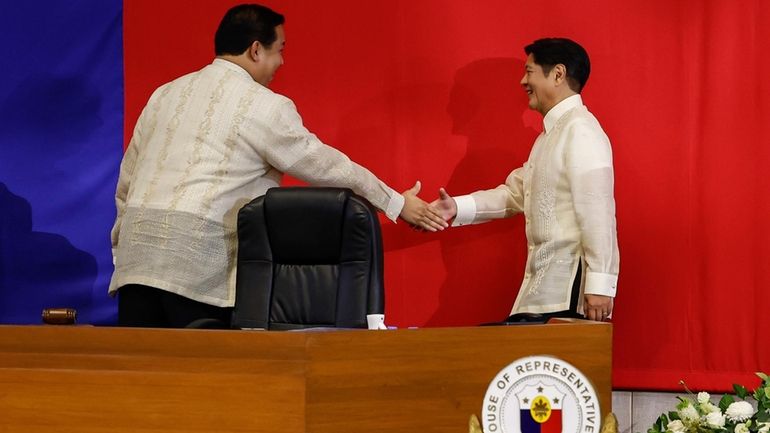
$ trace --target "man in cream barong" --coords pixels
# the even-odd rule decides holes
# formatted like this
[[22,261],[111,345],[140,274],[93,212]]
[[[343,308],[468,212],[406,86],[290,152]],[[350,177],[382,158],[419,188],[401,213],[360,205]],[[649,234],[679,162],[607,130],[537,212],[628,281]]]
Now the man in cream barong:
[[402,195],[335,149],[326,145],[306,129],[292,101],[267,87],[283,61],[284,16],[260,5],[239,5],[227,11],[215,35],[215,60],[208,66],[163,85],[153,93],[138,120],[121,166],[116,195],[117,217],[111,234],[115,267],[109,290],[110,294],[119,293],[119,324],[125,326],[182,327],[200,318],[214,318],[228,324],[235,297],[236,221],[238,210],[254,198],[264,194],[268,188],[279,186],[283,172],[315,185],[347,187],[367,199],[394,221],[400,217],[412,225],[431,231],[442,230],[447,224],[436,211],[416,196],[420,182]]
[[610,142],[597,120],[584,105],[580,95],[591,71],[587,52],[578,44],[568,39],[549,38],[538,40],[524,48],[527,56],[524,75],[520,83],[528,95],[529,107],[543,115],[544,130],[536,139],[527,162],[509,174],[505,182],[496,188],[453,198],[441,188],[439,200],[434,202],[447,220],[453,219],[452,226],[480,223],[524,213],[528,253],[524,278],[510,313],[538,313],[544,316],[581,317],[599,321],[607,319],[612,313],[619,269],[619,259],[613,190],[614,177]]

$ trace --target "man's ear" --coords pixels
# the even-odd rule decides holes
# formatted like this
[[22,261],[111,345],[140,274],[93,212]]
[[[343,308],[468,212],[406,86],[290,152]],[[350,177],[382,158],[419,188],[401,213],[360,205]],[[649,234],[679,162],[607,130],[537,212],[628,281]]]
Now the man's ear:
[[565,82],[567,77],[565,65],[561,64],[556,64],[552,69],[551,73],[554,74],[554,79],[556,84],[559,85]]
[[249,53],[249,57],[255,62],[259,62],[261,54],[263,48],[259,41],[254,41],[249,47],[248,49]]

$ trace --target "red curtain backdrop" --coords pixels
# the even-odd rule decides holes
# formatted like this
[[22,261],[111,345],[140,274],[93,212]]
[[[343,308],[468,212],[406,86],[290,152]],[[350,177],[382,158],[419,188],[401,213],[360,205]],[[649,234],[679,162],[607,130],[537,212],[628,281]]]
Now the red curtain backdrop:
[[[619,389],[677,389],[681,378],[693,389],[726,390],[735,380],[754,386],[753,371],[770,371],[770,346],[767,342],[768,266],[768,167],[770,148],[767,137],[769,90],[770,0],[610,0],[531,2],[504,0],[438,0],[344,1],[272,0],[265,3],[287,16],[285,62],[271,88],[294,99],[309,129],[401,191],[421,179],[424,199],[433,199],[442,185],[453,195],[496,186],[525,160],[541,125],[540,116],[527,110],[525,96],[518,83],[523,73],[523,46],[540,37],[563,36],[579,41],[592,56],[592,75],[582,96],[612,140],[615,161],[617,214],[621,254],[621,270],[614,322],[614,386]],[[397,326],[459,326],[499,320],[507,315],[518,290],[527,253],[521,217],[433,234],[414,233],[404,224],[384,223],[388,323]],[[133,0],[125,2],[126,139],[151,90],[175,77],[202,67],[213,59],[213,33],[222,15],[235,1],[183,0]]]

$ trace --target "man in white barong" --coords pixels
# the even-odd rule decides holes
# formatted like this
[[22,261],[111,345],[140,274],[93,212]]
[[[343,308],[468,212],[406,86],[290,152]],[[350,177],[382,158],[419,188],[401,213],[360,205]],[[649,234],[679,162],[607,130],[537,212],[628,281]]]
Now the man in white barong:
[[326,145],[306,129],[292,101],[267,87],[282,63],[285,42],[284,17],[264,6],[250,4],[233,7],[224,16],[215,34],[215,60],[204,68],[159,87],[152,95],[137,122],[121,166],[116,195],[117,218],[111,235],[115,267],[108,293],[119,293],[119,324],[124,326],[183,327],[201,318],[217,319],[228,325],[235,298],[236,226],[238,209],[280,183],[284,172],[314,185],[347,187],[370,201],[393,221],[400,217],[415,227],[431,231],[441,230],[448,225],[434,209],[417,197],[419,182],[401,195],[336,149]]
[[611,316],[619,269],[619,258],[613,190],[614,177],[610,141],[597,120],[584,105],[580,95],[590,74],[590,63],[586,50],[570,39],[549,38],[538,40],[524,48],[527,56],[524,75],[520,83],[528,95],[529,107],[543,115],[544,130],[536,139],[527,162],[509,174],[504,183],[494,189],[478,191],[468,195],[452,197],[442,188],[439,192],[440,198],[433,203],[454,226],[480,223],[524,213],[528,253],[524,278],[510,314],[537,313],[546,317],[583,317],[601,322]]

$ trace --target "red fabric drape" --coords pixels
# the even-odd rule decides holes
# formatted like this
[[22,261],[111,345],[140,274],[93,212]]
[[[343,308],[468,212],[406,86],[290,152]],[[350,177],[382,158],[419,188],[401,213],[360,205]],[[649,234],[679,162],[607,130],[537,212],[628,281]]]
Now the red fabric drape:
[[[765,127],[770,96],[766,75],[770,67],[770,3],[766,0],[669,1],[665,0],[611,0],[532,2],[501,0],[340,1],[273,0],[265,3],[287,16],[285,63],[271,87],[294,99],[309,129],[368,168],[392,186],[402,191],[421,179],[424,199],[434,199],[441,185],[455,195],[496,186],[525,159],[540,128],[540,117],[528,110],[518,82],[523,72],[523,46],[542,36],[565,36],[579,41],[591,55],[593,72],[582,97],[604,126],[614,146],[621,271],[614,323],[614,387],[633,389],[676,389],[681,378],[693,389],[726,390],[734,380],[753,385],[752,371],[770,371],[770,347],[763,338],[768,300],[767,256],[762,249],[769,244],[766,167],[770,150]],[[521,217],[432,235],[411,232],[405,224],[384,224],[388,322],[401,327],[473,325],[506,317],[520,284],[526,253]],[[209,62],[213,55],[213,33],[224,11],[237,2],[133,0],[125,3],[126,137],[153,88]]]

